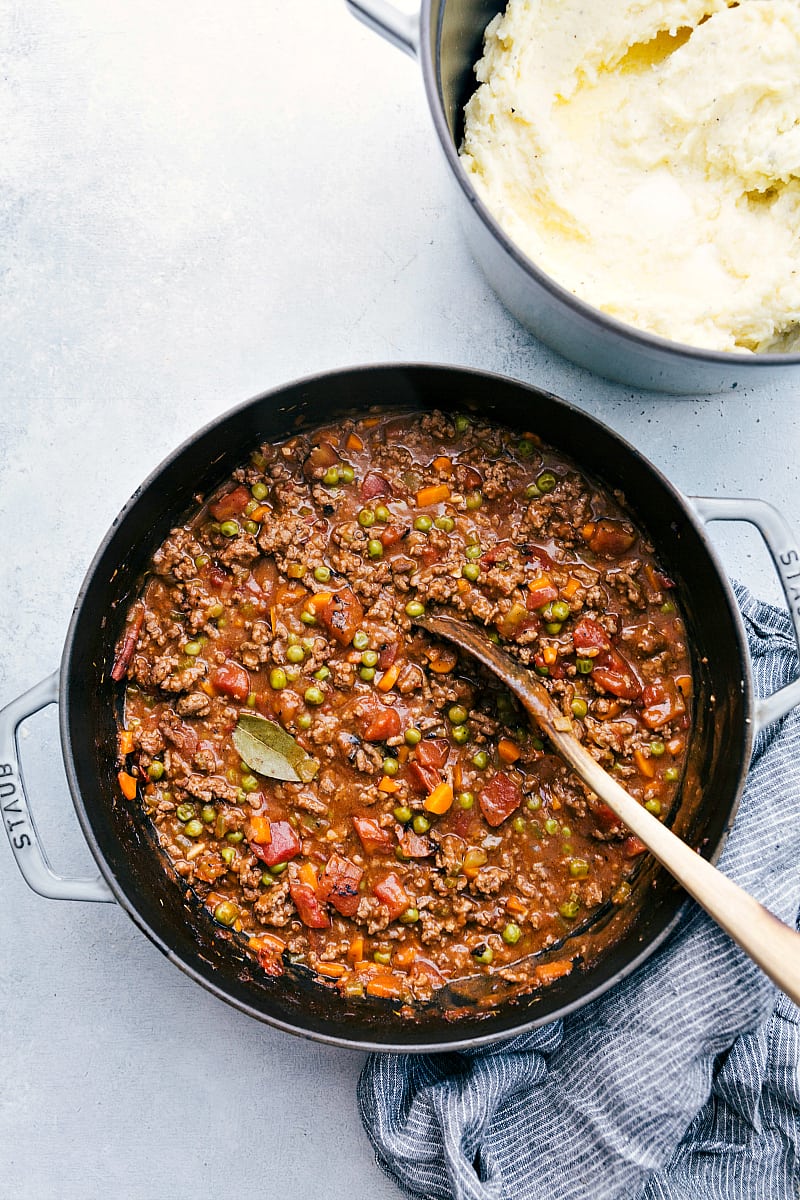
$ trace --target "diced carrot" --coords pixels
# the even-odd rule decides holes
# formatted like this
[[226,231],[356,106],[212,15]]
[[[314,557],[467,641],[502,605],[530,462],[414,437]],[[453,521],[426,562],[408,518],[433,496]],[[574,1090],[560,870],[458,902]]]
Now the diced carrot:
[[135,777],[124,771],[120,771],[117,776],[120,787],[126,799],[132,800],[136,797],[137,787],[137,781]]
[[681,691],[685,697],[689,698],[692,694],[692,680],[690,675],[679,675],[675,677],[675,682],[677,686]]
[[591,522],[583,526],[581,530],[582,535],[585,539],[589,539],[594,532],[596,527],[595,523]]
[[364,950],[364,939],[362,935],[358,934],[351,939],[347,953],[347,959],[351,964],[359,962],[363,960]]
[[347,450],[357,452],[362,450],[364,446],[362,439],[358,435],[352,432],[348,436],[345,445]]
[[334,594],[329,591],[320,591],[310,596],[307,602],[307,609],[314,611],[328,603],[332,600]]
[[633,754],[634,761],[640,774],[646,778],[651,779],[655,776],[655,765],[652,759],[644,755],[641,750],[637,748]]
[[200,688],[209,696],[213,698],[218,694],[212,683],[206,679],[200,682]]
[[325,977],[334,979],[341,978],[346,972],[346,968],[343,964],[334,962],[318,962],[314,968],[317,973]]
[[130,754],[134,748],[134,735],[132,730],[120,730],[118,737],[119,753],[123,756]]
[[454,790],[458,791],[462,790],[463,778],[463,774],[461,762],[457,761],[455,764],[453,771],[453,782]]
[[286,573],[289,578],[297,580],[302,579],[306,573],[305,568],[302,563],[290,563],[286,569]]
[[219,904],[226,900],[228,898],[221,894],[211,891],[206,895],[204,903],[207,908],[212,910]]
[[399,782],[389,776],[383,776],[383,777],[378,785],[378,790],[386,794],[392,794],[398,790],[400,786]]
[[409,759],[410,749],[407,745],[402,745],[396,748],[396,756],[399,762],[404,763]]
[[529,581],[528,588],[530,592],[534,592],[547,589],[553,586],[551,576],[545,573]]
[[426,507],[443,502],[449,498],[451,493],[448,484],[439,484],[435,485],[429,485],[419,490],[416,495],[416,504],[421,507]]
[[572,599],[580,588],[582,586],[579,580],[571,576],[567,583],[562,590],[562,595],[568,600]]
[[373,961],[362,959],[354,963],[355,972],[360,976],[373,976],[381,973],[381,967]]
[[671,756],[675,757],[681,753],[683,749],[683,739],[680,737],[671,738],[667,743],[667,748]]
[[384,975],[379,975],[367,982],[366,991],[368,995],[384,998],[400,998],[403,994],[404,988],[402,983],[394,975],[386,974]]
[[272,839],[270,822],[269,819],[261,815],[253,815],[250,819],[247,831],[248,841],[253,841],[260,845],[266,845],[271,844]]
[[405,946],[396,951],[393,958],[393,965],[405,970],[412,965],[416,957],[416,949],[412,946]]
[[501,760],[506,764],[510,764],[516,761],[521,755],[521,749],[514,741],[505,738],[501,738],[498,744],[498,753]]
[[363,425],[367,428],[372,428],[376,426],[379,422],[380,418],[378,417],[368,417],[363,420]]
[[452,460],[446,456],[439,456],[433,460],[433,466],[435,470],[448,472],[452,470]]
[[457,590],[462,593],[468,591],[470,586],[467,580],[463,578],[459,578],[457,582]]
[[426,810],[435,814],[440,815],[448,811],[452,805],[454,796],[452,787],[449,782],[444,781],[436,786],[424,801],[424,806]]
[[[429,657],[429,667],[434,673],[441,674],[446,674],[453,670],[456,665],[458,660],[458,656],[456,651],[448,647],[436,648],[435,657]],[[430,654],[434,654],[433,650]]]
[[306,860],[300,866],[298,872],[301,882],[316,892],[318,885],[318,879],[316,869],[310,861]]
[[506,907],[509,912],[516,915],[521,915],[527,911],[526,905],[517,897],[512,895],[506,900]]
[[644,795],[646,799],[649,799],[662,796],[662,781],[658,779],[653,779],[644,786]]
[[277,936],[267,933],[263,933],[256,936],[253,936],[248,939],[248,947],[255,950],[259,950],[270,949],[281,953],[286,947],[285,942]]
[[401,660],[397,660],[390,665],[377,682],[377,688],[383,692],[387,692],[392,688],[398,677],[403,664]]
[[267,515],[272,511],[269,505],[261,505],[253,510],[249,519],[258,522],[262,522]]
[[539,980],[543,983],[549,983],[571,973],[573,966],[572,960],[564,962],[554,962],[540,965],[536,967],[536,974]]
[[557,661],[557,651],[556,647],[552,645],[548,645],[543,648],[542,653],[545,664],[552,665]]
[[270,618],[271,630],[274,637],[276,632],[277,620],[277,607],[273,605],[270,609]]

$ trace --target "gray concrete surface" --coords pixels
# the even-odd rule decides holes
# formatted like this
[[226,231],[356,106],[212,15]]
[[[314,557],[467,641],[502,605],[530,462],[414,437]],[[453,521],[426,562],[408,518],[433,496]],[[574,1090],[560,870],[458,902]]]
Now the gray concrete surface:
[[[794,389],[681,400],[644,396],[597,380],[548,352],[504,313],[470,260],[449,204],[449,185],[430,127],[417,67],[357,25],[337,0],[240,0],[235,4],[105,0],[0,0],[0,705],[56,667],[75,594],[99,539],[127,497],[165,453],[207,419],[249,395],[314,370],[367,361],[426,360],[483,366],[536,382],[588,408],[632,440],[688,492],[761,495],[779,503],[800,528],[800,408]],[[207,995],[167,964],[116,907],[47,902],[27,892],[3,839],[0,855],[0,1195],[25,1200],[147,1200],[274,1195],[338,1200],[399,1195],[375,1165],[356,1112],[354,1090],[362,1056],[322,1048],[261,1027]],[[25,728],[24,759],[42,832],[57,868],[78,873],[90,867],[67,796],[52,709]],[[726,565],[764,595],[778,596],[758,540],[739,527],[719,538]]]

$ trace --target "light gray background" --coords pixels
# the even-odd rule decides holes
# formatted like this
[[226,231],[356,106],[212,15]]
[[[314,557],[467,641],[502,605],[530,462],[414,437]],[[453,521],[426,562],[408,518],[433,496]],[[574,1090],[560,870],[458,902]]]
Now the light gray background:
[[[0,705],[56,667],[72,604],[95,547],[129,494],[166,453],[208,419],[249,395],[311,371],[367,361],[426,360],[482,366],[536,382],[586,407],[629,437],[687,492],[760,495],[779,503],[799,527],[800,408],[792,389],[684,401],[647,396],[597,380],[547,351],[505,314],[469,258],[449,203],[450,187],[428,117],[417,66],[353,22],[339,0],[172,0],[25,0],[0,0],[0,580]],[[40,1200],[148,1200],[243,1196],[396,1197],[397,1191],[376,1168],[356,1112],[354,1090],[362,1056],[319,1047],[270,1030],[225,1007],[170,967],[116,907],[43,901],[28,892],[3,841],[0,851],[0,1194]],[[42,832],[59,869],[80,873],[91,867],[70,809],[52,710],[27,726],[23,752]],[[756,539],[737,526],[719,539],[728,569],[771,598],[778,592]]]

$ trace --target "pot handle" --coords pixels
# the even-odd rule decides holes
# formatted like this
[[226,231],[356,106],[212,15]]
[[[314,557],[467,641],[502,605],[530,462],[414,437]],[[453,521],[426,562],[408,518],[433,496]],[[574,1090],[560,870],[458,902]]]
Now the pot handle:
[[[800,543],[782,514],[770,503],[761,499],[735,498],[690,497],[691,501],[702,520],[706,523],[717,520],[744,521],[754,526],[762,536],[777,571],[788,606],[800,655]],[[792,682],[771,695],[757,700],[755,707],[755,727],[758,732],[787,714],[791,709],[800,704],[800,676]]]
[[347,5],[355,17],[373,31],[379,34],[396,47],[412,57],[417,57],[419,40],[418,36],[419,16],[404,13],[386,0],[346,0]]
[[17,730],[22,721],[47,706],[59,702],[59,675],[57,671],[0,710],[0,808],[11,848],[23,877],[32,890],[45,898],[107,902],[115,899],[103,878],[87,879],[67,879],[54,873],[38,836],[25,791],[20,764]]

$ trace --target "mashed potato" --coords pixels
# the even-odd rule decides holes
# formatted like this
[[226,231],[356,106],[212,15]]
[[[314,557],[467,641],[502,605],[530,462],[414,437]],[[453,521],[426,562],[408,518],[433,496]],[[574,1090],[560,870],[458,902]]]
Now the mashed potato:
[[706,348],[733,351],[800,350],[800,0],[744,0],[736,6],[717,0],[511,0],[486,29],[484,55],[475,69],[480,86],[467,105],[462,160],[478,192],[511,239],[538,266],[578,296],[624,322],[668,338]]

